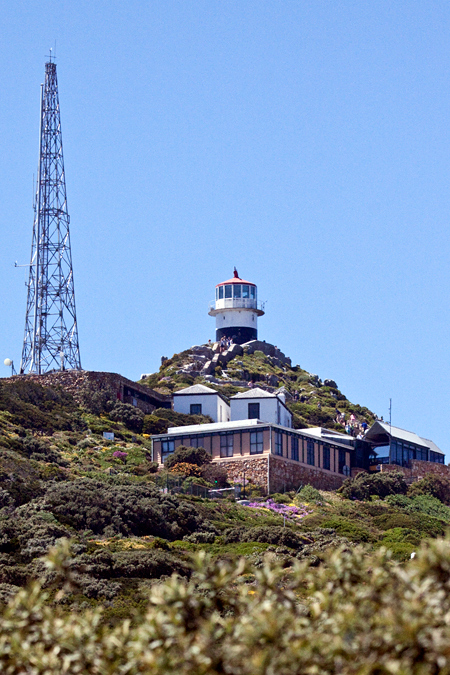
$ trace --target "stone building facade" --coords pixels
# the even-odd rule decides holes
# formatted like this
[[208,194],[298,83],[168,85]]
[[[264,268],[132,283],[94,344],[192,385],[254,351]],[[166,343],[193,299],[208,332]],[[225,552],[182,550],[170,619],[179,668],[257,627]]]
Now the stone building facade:
[[357,454],[348,437],[335,432],[318,433],[325,430],[309,429],[301,431],[255,420],[243,420],[219,424],[210,424],[170,428],[166,434],[152,436],[153,448],[153,459],[162,468],[166,457],[172,453],[180,446],[202,447],[210,453],[213,462],[223,466],[232,482],[247,482],[258,486],[269,492],[297,489],[307,483],[321,489],[330,490],[338,488],[346,477],[350,475],[357,458]]

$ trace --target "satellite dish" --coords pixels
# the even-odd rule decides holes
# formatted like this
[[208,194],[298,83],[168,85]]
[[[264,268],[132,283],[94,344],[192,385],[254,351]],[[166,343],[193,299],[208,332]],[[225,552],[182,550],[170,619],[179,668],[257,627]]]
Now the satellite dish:
[[8,367],[11,367],[13,362],[12,361],[11,359],[7,358],[4,361],[4,365]]

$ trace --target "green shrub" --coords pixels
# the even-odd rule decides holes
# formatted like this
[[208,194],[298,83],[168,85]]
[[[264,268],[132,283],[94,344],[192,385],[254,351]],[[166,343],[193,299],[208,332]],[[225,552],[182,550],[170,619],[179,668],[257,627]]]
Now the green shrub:
[[297,494],[294,500],[296,504],[297,503],[303,503],[305,502],[310,503],[321,504],[325,501],[318,490],[311,485],[305,485]]
[[446,506],[437,498],[428,494],[420,494],[420,493],[410,497],[403,495],[392,495],[387,497],[386,500],[389,504],[399,507],[410,513],[418,512],[426,514],[445,521],[446,522],[450,522],[450,507]]
[[196,447],[189,447],[181,445],[171,454],[165,459],[165,468],[169,469],[176,464],[181,463],[187,463],[196,465],[200,467],[212,461],[211,455],[202,447],[194,448]]
[[[450,671],[448,649],[450,629],[447,619],[450,609],[449,577],[450,573],[450,543],[440,540],[418,550],[416,558],[401,565],[393,563],[393,554],[379,551],[369,556],[360,548],[338,550],[326,557],[326,564],[317,567],[301,564],[292,571],[290,582],[286,584],[286,571],[268,560],[257,570],[248,561],[230,562],[213,562],[202,553],[196,557],[195,570],[191,578],[171,578],[150,588],[147,610],[113,628],[102,626],[102,609],[66,612],[64,605],[52,605],[38,583],[18,592],[4,609],[0,645],[0,671],[11,674],[58,675],[62,674],[111,675],[121,672],[178,675],[232,673],[236,675],[339,673],[346,675],[372,674],[445,675]],[[76,579],[65,549],[51,553],[47,563],[60,588],[72,589]],[[395,557],[408,558],[408,543],[392,543]]]
[[381,473],[370,474],[363,472],[359,473],[354,479],[349,478],[345,480],[338,492],[345,498],[350,499],[368,500],[374,495],[383,498],[392,494],[406,494],[408,488],[403,473],[399,471]]
[[305,537],[289,528],[277,526],[261,527],[254,527],[246,528],[241,526],[227,529],[224,532],[224,543],[254,542],[265,543],[280,546],[286,546],[297,550],[302,548],[307,540]]
[[422,479],[412,484],[408,489],[408,495],[412,497],[419,495],[430,495],[438,499],[443,503],[450,507],[450,480],[438,475],[428,474]]
[[143,412],[138,408],[129,404],[117,401],[109,414],[109,418],[114,421],[123,423],[128,429],[137,433],[141,433],[145,416]]
[[359,524],[338,516],[333,516],[324,519],[320,525],[324,528],[331,528],[335,530],[338,535],[345,537],[357,543],[363,543],[372,541],[373,538],[369,531],[363,526]]
[[89,529],[96,534],[151,535],[163,537],[170,540],[178,539],[199,529],[205,530],[204,521],[193,506],[172,496],[163,494],[149,484],[133,485],[109,485],[88,479],[82,479],[69,483],[51,484],[45,495],[45,507],[52,512],[59,522],[69,525],[79,531]]

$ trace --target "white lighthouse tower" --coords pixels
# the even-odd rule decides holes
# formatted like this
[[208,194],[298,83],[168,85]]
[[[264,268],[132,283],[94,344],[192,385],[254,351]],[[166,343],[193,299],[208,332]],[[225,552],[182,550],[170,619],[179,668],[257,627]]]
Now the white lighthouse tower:
[[232,338],[235,343],[240,344],[257,339],[257,318],[265,313],[257,304],[257,289],[256,285],[239,277],[236,268],[234,268],[234,278],[220,283],[216,286],[215,305],[210,307],[209,316],[216,316],[216,340],[218,341],[223,337]]

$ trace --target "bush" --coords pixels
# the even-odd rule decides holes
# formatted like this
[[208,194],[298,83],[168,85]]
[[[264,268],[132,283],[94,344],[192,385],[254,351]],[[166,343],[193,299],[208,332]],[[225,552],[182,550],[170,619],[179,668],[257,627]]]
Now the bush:
[[228,476],[226,471],[224,467],[217,464],[209,463],[203,465],[201,469],[201,475],[203,479],[210,483],[213,487],[218,488],[223,488],[228,486]]
[[279,546],[286,546],[298,550],[304,546],[305,542],[310,542],[306,538],[289,528],[277,526],[263,527],[254,527],[246,528],[242,526],[226,529],[223,536],[225,543],[236,543],[251,542],[266,543]]
[[310,503],[321,504],[325,501],[318,490],[311,485],[305,485],[297,494],[294,500],[295,503]]
[[142,432],[146,434],[154,435],[167,433],[168,428],[169,424],[168,420],[162,419],[158,417],[154,414],[144,416]]
[[361,472],[353,479],[349,478],[345,480],[343,484],[338,491],[344,498],[351,499],[368,500],[373,496],[377,496],[383,499],[387,496],[393,494],[406,494],[408,488],[403,473],[399,471],[393,471],[393,472],[369,474],[365,472]]
[[412,497],[419,495],[430,495],[438,499],[443,503],[450,507],[450,480],[444,478],[438,475],[431,474],[427,474],[424,478],[411,485],[408,489],[408,495]]
[[[142,672],[177,675],[233,673],[237,675],[340,673],[344,675],[394,673],[413,675],[447,675],[450,669],[448,647],[450,640],[449,611],[450,542],[440,540],[418,550],[416,558],[401,565],[393,564],[392,555],[381,550],[369,556],[360,547],[349,550],[342,547],[326,557],[326,564],[316,567],[304,563],[293,570],[290,581],[286,584],[286,571],[267,559],[257,570],[248,561],[214,562],[202,553],[196,557],[194,573],[190,579],[172,578],[151,587],[147,611],[113,629],[101,623],[102,609],[67,611],[50,603],[48,595],[36,583],[16,594],[4,610],[0,646],[0,672],[15,674],[53,675],[82,673],[86,675]],[[73,586],[73,571],[66,547],[52,552],[46,563],[60,579],[59,588]],[[250,589],[247,583],[249,574],[254,581]],[[405,543],[397,542],[392,546],[405,547]]]
[[109,418],[113,421],[122,422],[128,429],[137,433],[141,433],[142,431],[145,414],[138,408],[129,404],[118,401],[115,404],[112,410],[109,414]]
[[171,540],[178,539],[199,529],[205,529],[204,522],[193,505],[169,495],[165,495],[150,485],[109,485],[88,479],[81,479],[71,483],[52,484],[45,495],[44,502],[47,507],[61,523],[69,525],[78,531],[89,530],[96,534],[117,534],[141,536],[152,535],[162,537]]
[[210,454],[202,447],[196,448],[192,447],[188,447],[181,445],[171,454],[165,459],[165,468],[168,469],[179,463],[187,463],[196,465],[200,467],[212,461]]

